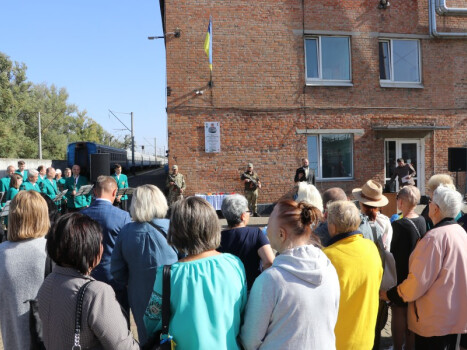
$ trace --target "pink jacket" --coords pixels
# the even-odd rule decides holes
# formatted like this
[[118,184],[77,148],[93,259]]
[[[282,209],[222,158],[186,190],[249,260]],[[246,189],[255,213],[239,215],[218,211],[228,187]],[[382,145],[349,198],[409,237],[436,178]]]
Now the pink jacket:
[[410,330],[423,337],[441,336],[451,334],[467,333],[467,234],[461,226],[451,221],[442,221],[426,234],[418,243],[411,255],[409,261],[409,275],[397,288],[398,293],[404,301],[409,302],[408,319],[408,326]]

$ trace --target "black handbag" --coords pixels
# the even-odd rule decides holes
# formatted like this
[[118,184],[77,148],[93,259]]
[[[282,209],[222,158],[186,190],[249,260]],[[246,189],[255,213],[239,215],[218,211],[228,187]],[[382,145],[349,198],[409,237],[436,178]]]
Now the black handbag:
[[171,292],[170,288],[171,272],[171,265],[164,265],[163,270],[163,282],[162,305],[162,329],[158,331],[152,336],[148,340],[143,346],[141,350],[171,350],[172,346],[172,340],[169,336],[170,307],[170,296]]

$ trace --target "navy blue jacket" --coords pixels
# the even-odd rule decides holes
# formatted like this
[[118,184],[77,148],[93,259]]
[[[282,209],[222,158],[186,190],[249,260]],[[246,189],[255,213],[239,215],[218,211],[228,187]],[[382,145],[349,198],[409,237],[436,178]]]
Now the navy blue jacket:
[[116,284],[113,280],[110,270],[111,257],[117,237],[120,232],[121,228],[131,221],[129,213],[114,206],[109,201],[97,199],[88,208],[81,210],[81,213],[90,217],[98,222],[102,226],[103,234],[103,253],[101,261],[97,267],[93,269],[91,276],[100,281],[110,284],[115,288]]

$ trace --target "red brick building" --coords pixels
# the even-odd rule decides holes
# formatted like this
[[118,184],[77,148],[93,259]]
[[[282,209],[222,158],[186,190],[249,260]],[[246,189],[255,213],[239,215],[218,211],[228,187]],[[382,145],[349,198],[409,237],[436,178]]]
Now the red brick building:
[[[379,0],[338,1],[334,0],[261,0],[251,1],[229,0],[160,0],[165,33],[180,31],[180,37],[166,34],[167,76],[168,96],[167,100],[169,155],[170,165],[177,164],[187,179],[187,194],[242,191],[242,185],[239,179],[248,162],[253,162],[263,184],[259,199],[259,203],[272,203],[290,189],[301,157],[308,157],[311,166],[316,169],[318,190],[339,186],[349,192],[371,178],[384,182],[388,180],[396,158],[403,157],[417,168],[417,183],[423,194],[430,175],[448,172],[448,147],[467,147],[467,21],[466,10],[458,9],[456,14],[440,15],[434,11],[447,3],[443,0],[393,0],[385,9]],[[221,148],[219,153],[205,153],[205,122],[220,122]],[[208,85],[211,74],[203,47],[210,14],[213,19],[213,53],[212,88]],[[466,0],[448,1],[451,8],[467,8]],[[465,172],[459,172],[460,192],[465,192]]]

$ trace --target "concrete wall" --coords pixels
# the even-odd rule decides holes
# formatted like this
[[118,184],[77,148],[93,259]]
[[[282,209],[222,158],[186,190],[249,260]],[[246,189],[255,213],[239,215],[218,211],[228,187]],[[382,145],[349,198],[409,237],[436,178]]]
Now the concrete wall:
[[17,170],[18,168],[17,163],[20,159],[21,160],[25,161],[26,169],[37,169],[39,165],[43,165],[46,167],[50,167],[52,164],[52,160],[38,159],[29,159],[7,158],[0,158],[0,177],[4,177],[6,173],[6,169],[9,165],[13,165]]

